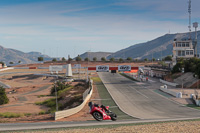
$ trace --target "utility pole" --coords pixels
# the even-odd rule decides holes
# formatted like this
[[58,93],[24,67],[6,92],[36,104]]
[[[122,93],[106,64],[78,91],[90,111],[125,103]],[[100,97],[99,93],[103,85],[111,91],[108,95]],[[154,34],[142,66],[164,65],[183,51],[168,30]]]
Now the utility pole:
[[191,0],[189,0],[188,2],[188,6],[189,20],[189,27],[188,25],[189,31],[189,38],[191,41]]
[[193,25],[193,26],[195,29],[195,38],[194,51],[195,49],[194,53],[195,51],[195,57],[198,57],[197,52],[197,34],[198,22],[194,22]]

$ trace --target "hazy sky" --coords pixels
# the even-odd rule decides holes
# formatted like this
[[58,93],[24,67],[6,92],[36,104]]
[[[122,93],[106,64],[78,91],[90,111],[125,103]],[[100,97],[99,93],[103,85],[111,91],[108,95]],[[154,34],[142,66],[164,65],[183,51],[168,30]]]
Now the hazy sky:
[[[187,10],[188,4],[187,5],[188,0],[0,0],[0,45],[1,45],[7,48],[12,48],[26,52],[36,51],[44,53],[51,56],[67,57],[69,54],[72,57],[76,56],[90,50],[95,52],[96,51],[114,52],[132,45],[138,43],[146,42],[167,33],[173,33],[188,32],[188,14]],[[196,21],[199,22],[200,8],[199,9],[200,0],[192,0],[192,22]]]

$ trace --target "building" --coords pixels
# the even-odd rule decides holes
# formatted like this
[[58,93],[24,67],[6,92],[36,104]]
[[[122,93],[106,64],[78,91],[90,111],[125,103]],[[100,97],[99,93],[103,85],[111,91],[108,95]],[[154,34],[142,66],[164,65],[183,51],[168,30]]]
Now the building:
[[173,43],[173,59],[172,57],[173,66],[176,65],[178,59],[182,58],[187,59],[194,57],[194,49],[193,45],[192,40],[188,40],[180,41],[175,40]]

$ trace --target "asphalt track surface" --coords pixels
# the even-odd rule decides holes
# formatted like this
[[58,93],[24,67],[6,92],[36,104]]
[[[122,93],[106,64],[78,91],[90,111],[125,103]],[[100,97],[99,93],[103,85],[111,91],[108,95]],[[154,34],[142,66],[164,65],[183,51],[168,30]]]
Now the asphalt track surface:
[[[193,109],[177,103],[155,92],[154,93],[154,89],[149,89],[156,84],[158,83],[154,82],[146,84],[142,84],[141,82],[135,82],[122,76],[119,74],[113,74],[105,72],[100,72],[102,73],[98,73],[102,81],[116,103],[122,111],[133,117],[135,117],[141,119],[161,119],[178,118],[182,118],[199,117],[200,115],[200,111],[195,109]],[[159,88],[154,88],[157,89]]]

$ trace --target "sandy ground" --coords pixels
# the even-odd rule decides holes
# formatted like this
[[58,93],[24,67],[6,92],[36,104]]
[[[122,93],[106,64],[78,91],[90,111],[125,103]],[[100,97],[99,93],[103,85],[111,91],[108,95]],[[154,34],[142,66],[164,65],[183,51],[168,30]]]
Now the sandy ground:
[[[39,112],[48,110],[49,109],[43,106],[39,106],[35,105],[35,102],[40,102],[50,98],[52,96],[38,97],[40,95],[49,95],[50,93],[50,89],[51,89],[54,78],[51,77],[47,78],[40,76],[35,76],[30,73],[12,74],[11,74],[5,76],[1,76],[1,81],[11,86],[13,88],[7,89],[6,88],[7,95],[10,101],[9,104],[4,105],[0,107],[0,112],[4,112],[25,113],[29,113],[33,114],[30,116],[26,116],[18,118],[1,118],[0,122],[1,121],[12,122],[42,122],[40,121],[47,122],[54,122],[52,114],[38,115]],[[85,106],[80,112],[76,114],[69,117],[58,120],[59,121],[80,121],[93,120],[93,117],[89,114],[89,110],[88,106]],[[92,99],[99,99],[99,96],[97,91],[96,86],[94,86],[94,90],[93,92]],[[73,81],[71,85],[73,85],[78,84],[74,82]],[[101,104],[100,103],[99,100],[97,103]],[[16,71],[20,71],[22,70],[18,70]],[[15,92],[12,91],[14,90]]]

